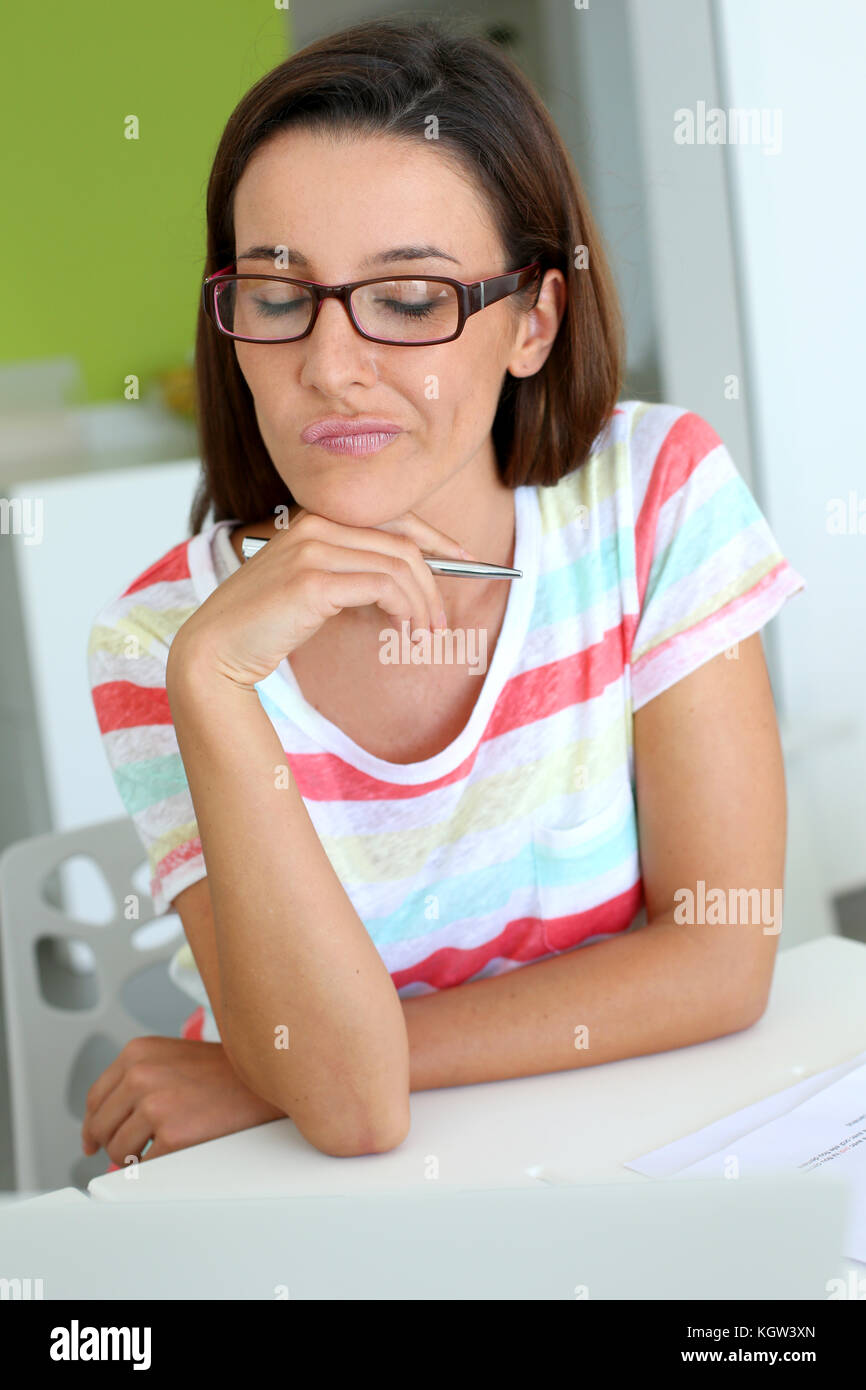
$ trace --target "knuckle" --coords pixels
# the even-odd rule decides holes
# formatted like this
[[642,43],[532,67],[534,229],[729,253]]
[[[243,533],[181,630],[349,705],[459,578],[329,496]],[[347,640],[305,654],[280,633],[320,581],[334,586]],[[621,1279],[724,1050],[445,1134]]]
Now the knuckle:
[[148,1035],[138,1035],[128,1041],[122,1051],[125,1062],[135,1062],[152,1057],[155,1048],[160,1046],[165,1040],[161,1038]]
[[318,558],[320,558],[321,544],[319,540],[310,536],[304,536],[295,547],[295,557],[297,562],[305,566],[314,566]]
[[187,1142],[180,1127],[176,1124],[162,1125],[159,1134],[159,1140],[162,1148],[173,1151],[184,1147]]
[[394,538],[398,545],[400,556],[409,562],[413,559],[418,548],[412,540],[408,537],[399,535]]
[[404,598],[403,589],[392,572],[376,572],[376,580],[377,586],[380,596],[385,597],[394,597],[395,595],[402,600]]
[[404,578],[412,573],[412,567],[408,557],[404,556],[388,555],[388,569],[394,576]]
[[323,585],[327,585],[329,581],[329,576],[327,572],[323,575],[309,569],[304,569],[297,573],[295,581],[300,599],[305,603],[312,603],[317,597]]
[[139,1091],[149,1089],[153,1082],[154,1074],[152,1066],[144,1062],[136,1061],[128,1068],[126,1075],[129,1085],[135,1090]]
[[156,1125],[160,1123],[164,1115],[164,1103],[162,1097],[157,1093],[151,1092],[142,1099],[138,1108],[142,1117],[151,1125]]

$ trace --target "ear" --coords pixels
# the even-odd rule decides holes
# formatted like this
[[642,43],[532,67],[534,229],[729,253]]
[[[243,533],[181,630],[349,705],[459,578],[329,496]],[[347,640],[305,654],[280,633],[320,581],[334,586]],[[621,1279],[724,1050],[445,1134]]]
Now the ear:
[[506,368],[515,378],[533,375],[542,367],[550,352],[565,310],[567,288],[563,273],[557,269],[549,269],[544,276],[536,304],[522,315],[517,334]]

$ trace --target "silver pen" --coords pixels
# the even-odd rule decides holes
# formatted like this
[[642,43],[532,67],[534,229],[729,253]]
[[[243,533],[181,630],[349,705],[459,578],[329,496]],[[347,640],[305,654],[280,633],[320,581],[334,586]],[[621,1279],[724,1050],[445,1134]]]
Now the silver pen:
[[[424,555],[423,558],[431,571],[438,574],[468,577],[482,576],[492,578],[505,578],[522,577],[522,570],[480,562],[457,560]],[[247,559],[256,554],[268,541],[264,538],[244,537],[241,546],[243,557]]]

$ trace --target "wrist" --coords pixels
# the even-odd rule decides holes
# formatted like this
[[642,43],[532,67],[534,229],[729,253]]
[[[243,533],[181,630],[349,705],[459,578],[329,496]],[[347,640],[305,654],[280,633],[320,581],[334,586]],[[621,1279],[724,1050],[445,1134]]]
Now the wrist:
[[205,694],[208,700],[220,697],[224,692],[227,698],[256,694],[255,687],[242,685],[223,672],[218,662],[206,647],[197,639],[184,637],[179,632],[172,642],[167,656],[165,684],[170,703],[173,698],[182,699],[188,694],[200,697]]

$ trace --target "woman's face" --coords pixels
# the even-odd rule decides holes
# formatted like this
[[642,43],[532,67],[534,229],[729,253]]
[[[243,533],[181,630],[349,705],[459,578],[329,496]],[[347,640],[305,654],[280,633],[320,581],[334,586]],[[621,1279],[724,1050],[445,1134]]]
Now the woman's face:
[[[279,474],[302,507],[348,525],[373,525],[416,509],[465,468],[482,469],[495,484],[495,460],[490,433],[505,372],[526,376],[539,369],[549,352],[559,320],[557,270],[547,274],[537,310],[518,314],[506,299],[469,317],[460,338],[435,346],[389,346],[364,340],[354,329],[343,306],[333,298],[323,302],[312,334],[298,342],[279,344],[234,343],[239,365],[253,396],[260,433]],[[336,139],[325,133],[286,129],[257,149],[238,183],[234,207],[237,271],[279,273],[333,285],[378,275],[445,275],[468,282],[509,271],[487,208],[466,177],[430,143],[406,143],[387,137]],[[403,430],[377,452],[356,458],[302,440],[304,428],[330,415],[376,416]],[[254,247],[290,248],[290,263],[276,268],[273,257],[246,258],[243,253]],[[393,259],[376,259],[391,251],[402,252]],[[406,254],[412,248],[426,252],[421,258]]]

